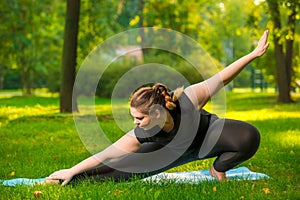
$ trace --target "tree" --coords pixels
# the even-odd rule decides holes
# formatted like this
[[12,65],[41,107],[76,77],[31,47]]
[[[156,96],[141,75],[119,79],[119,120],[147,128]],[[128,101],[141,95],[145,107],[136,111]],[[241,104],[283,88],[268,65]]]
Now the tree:
[[75,80],[76,70],[77,45],[78,30],[79,22],[80,4],[80,0],[68,0],[67,3],[65,22],[64,41],[62,60],[62,79],[60,93],[60,112],[67,112],[78,111],[76,99],[72,101],[73,93],[73,88]]
[[[273,40],[275,48],[275,54],[277,73],[277,81],[279,93],[278,97],[278,101],[282,103],[289,103],[293,102],[290,95],[292,78],[293,50],[296,22],[296,16],[300,9],[300,5],[299,1],[295,0],[283,0],[279,1],[275,0],[267,0],[272,21],[273,21],[273,31],[272,29],[273,36]],[[287,18],[281,15],[285,15],[280,7],[281,6],[285,7],[287,14]]]
[[[28,25],[33,23],[34,18],[29,14],[35,9],[36,9],[31,2],[19,1],[8,1],[4,2],[1,2],[3,7],[2,8],[3,15],[1,15],[1,21],[4,23],[1,23],[2,29],[7,29],[1,33],[3,47],[0,52],[7,57],[11,59],[11,61],[7,59],[3,58],[2,64],[5,63],[9,69],[13,69],[18,71],[22,83],[23,89],[23,95],[31,95],[32,90],[32,74],[34,70],[32,66],[33,62],[36,57],[35,50],[32,44],[34,43],[36,38],[33,37],[33,33],[31,30],[32,26]],[[10,42],[10,45],[5,45]]]
[[[61,16],[65,16],[64,6],[63,2],[47,0],[37,4],[33,1],[21,0],[12,0],[8,1],[0,1],[0,46],[0,82],[2,81],[4,89],[12,89],[23,88],[23,95],[31,95],[35,88],[50,86],[54,84],[59,85],[56,72],[61,61],[61,52],[62,48],[57,48],[62,45],[63,25],[63,20]],[[51,90],[57,92],[59,89]]]

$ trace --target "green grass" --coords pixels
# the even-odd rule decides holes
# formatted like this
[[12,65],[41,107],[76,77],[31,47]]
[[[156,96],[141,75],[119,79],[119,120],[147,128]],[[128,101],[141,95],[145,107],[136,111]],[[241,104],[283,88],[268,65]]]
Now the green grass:
[[[276,103],[276,95],[264,93],[227,93],[227,110],[226,117],[240,119],[253,123],[261,132],[261,144],[258,152],[253,158],[242,164],[252,170],[268,174],[272,178],[267,180],[247,181],[231,181],[223,183],[211,182],[196,184],[177,184],[171,183],[156,184],[137,181],[116,183],[109,181],[101,183],[91,183],[87,181],[75,186],[60,187],[55,185],[37,186],[26,186],[8,187],[0,186],[0,199],[34,199],[34,191],[38,190],[42,192],[40,199],[300,199],[300,170],[299,166],[300,138],[300,103],[289,105]],[[59,99],[55,96],[19,97],[13,97],[6,94],[0,98],[0,179],[10,179],[20,177],[37,178],[46,176],[56,170],[70,167],[90,155],[78,136],[72,114],[59,114]],[[109,99],[96,99],[97,118],[101,120],[101,125],[111,140],[115,140],[123,134],[113,121],[111,116]],[[176,168],[169,171],[189,171],[209,168],[214,159],[212,159],[190,163]],[[299,103],[300,95],[293,95]],[[119,107],[126,111],[126,104]]]

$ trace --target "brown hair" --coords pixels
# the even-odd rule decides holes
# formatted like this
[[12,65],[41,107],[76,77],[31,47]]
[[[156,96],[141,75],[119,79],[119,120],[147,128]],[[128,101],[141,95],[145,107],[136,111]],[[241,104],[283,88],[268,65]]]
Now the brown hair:
[[136,108],[138,108],[142,113],[149,114],[149,113],[151,106],[158,104],[169,110],[173,110],[176,106],[175,102],[176,102],[182,93],[183,91],[183,87],[179,88],[176,89],[172,97],[171,96],[169,92],[167,87],[164,85],[159,83],[155,83],[152,87],[148,86],[142,87],[133,93],[130,99],[130,106]]

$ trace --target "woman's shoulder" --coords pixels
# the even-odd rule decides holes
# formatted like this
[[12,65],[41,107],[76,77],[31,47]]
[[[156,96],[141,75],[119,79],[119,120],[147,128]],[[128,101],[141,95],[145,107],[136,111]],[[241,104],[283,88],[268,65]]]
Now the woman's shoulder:
[[194,105],[187,95],[186,94],[184,91],[178,99],[177,103],[182,111],[186,110],[189,111],[196,110],[196,109]]

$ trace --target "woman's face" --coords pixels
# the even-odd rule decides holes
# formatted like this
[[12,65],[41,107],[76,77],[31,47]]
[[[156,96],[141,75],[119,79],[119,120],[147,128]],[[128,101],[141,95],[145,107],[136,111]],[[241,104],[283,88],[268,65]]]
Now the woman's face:
[[158,125],[152,122],[156,120],[152,120],[150,115],[145,114],[141,112],[137,109],[133,107],[130,107],[130,112],[131,114],[134,119],[134,124],[138,125],[141,128],[145,130],[148,130],[152,128],[156,125]]

